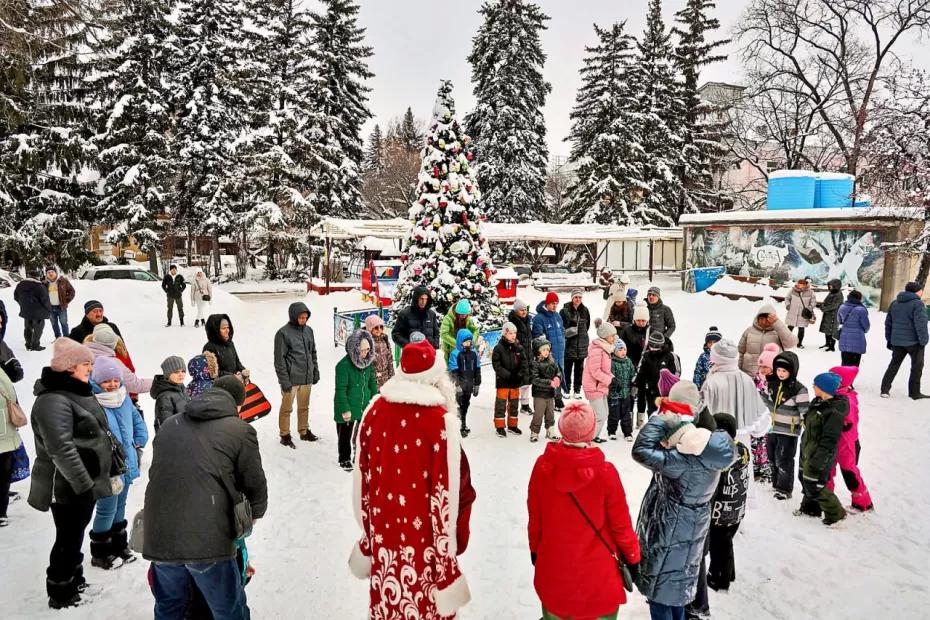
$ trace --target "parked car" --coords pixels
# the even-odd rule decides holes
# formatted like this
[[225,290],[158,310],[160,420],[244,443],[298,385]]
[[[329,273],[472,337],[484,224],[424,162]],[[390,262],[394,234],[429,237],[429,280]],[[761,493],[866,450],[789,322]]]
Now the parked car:
[[0,288],[12,288],[16,286],[16,284],[23,280],[22,276],[15,272],[0,269]]
[[143,268],[129,265],[106,265],[86,268],[78,278],[86,280],[121,279],[139,281],[153,281],[158,282],[162,279]]

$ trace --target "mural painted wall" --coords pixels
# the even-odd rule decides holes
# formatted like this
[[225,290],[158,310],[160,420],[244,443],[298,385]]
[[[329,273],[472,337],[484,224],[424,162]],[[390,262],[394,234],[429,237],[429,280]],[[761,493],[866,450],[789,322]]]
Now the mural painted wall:
[[834,278],[862,292],[867,305],[878,307],[880,298],[884,261],[881,232],[856,229],[837,229],[831,230],[811,229],[729,227],[689,228],[688,267],[724,266],[727,274],[772,278],[780,282],[788,282],[805,276],[820,286]]

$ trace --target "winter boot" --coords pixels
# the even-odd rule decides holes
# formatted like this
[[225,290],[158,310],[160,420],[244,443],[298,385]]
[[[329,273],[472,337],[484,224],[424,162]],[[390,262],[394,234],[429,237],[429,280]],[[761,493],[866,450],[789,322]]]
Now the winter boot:
[[523,404],[520,409],[520,412],[528,415],[532,415],[533,411],[532,410],[528,404]]
[[550,427],[546,429],[546,436],[547,440],[552,441],[556,441],[560,440],[560,438],[555,431],[554,427]]
[[112,547],[111,552],[115,555],[123,560],[123,563],[130,563],[136,561],[137,557],[132,552],[129,547],[127,530],[128,524],[127,520],[122,520],[113,524],[110,534]]
[[531,432],[529,440],[530,440],[530,442],[534,443],[538,442],[539,435],[540,434],[535,432]]
[[281,445],[289,447],[296,450],[296,446],[293,441],[290,434],[280,436],[280,441]]
[[320,438],[315,435],[309,429],[299,435],[301,441],[315,442]]
[[516,426],[510,426],[507,430],[511,433],[515,435],[522,435],[522,431]]
[[115,555],[113,551],[112,539],[109,532],[95,532],[91,531],[89,534],[90,542],[90,549],[92,558],[91,562],[93,566],[106,570],[110,570],[118,568],[123,565],[123,560]]
[[460,430],[461,438],[466,438],[470,435],[470,431],[471,432],[469,428],[463,425]]
[[351,472],[353,471],[353,466],[351,461],[341,461],[339,464],[340,466],[344,471]]
[[48,604],[51,609],[61,609],[78,606],[83,602],[73,580],[69,580],[64,582],[57,582],[47,579],[46,584],[47,593],[49,597]]
[[182,315],[179,319],[179,324],[182,328],[185,325],[183,316]]
[[507,436],[506,430],[503,428],[497,428],[496,431],[497,436],[501,438],[506,438]]

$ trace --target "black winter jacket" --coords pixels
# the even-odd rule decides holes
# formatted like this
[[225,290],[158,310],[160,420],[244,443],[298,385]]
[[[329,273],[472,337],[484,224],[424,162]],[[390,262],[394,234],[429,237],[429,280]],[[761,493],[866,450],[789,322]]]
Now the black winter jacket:
[[[213,314],[208,317],[205,324],[205,329],[208,339],[202,350],[212,352],[216,357],[220,376],[235,374],[245,369],[239,358],[233,341],[234,329],[228,314]],[[229,323],[229,339],[224,342],[219,332],[222,319]]]
[[161,425],[170,417],[184,412],[190,399],[183,385],[173,383],[163,375],[155,375],[149,395],[155,400],[155,414],[154,427],[157,432]]
[[634,323],[623,328],[620,332],[620,338],[625,344],[627,348],[627,353],[634,365],[638,366],[646,345],[648,326],[641,328],[637,327]]
[[145,522],[143,556],[150,561],[174,563],[211,563],[233,558],[237,555],[234,543],[233,502],[222,479],[248,498],[254,519],[262,517],[267,509],[267,488],[255,429],[239,418],[233,396],[219,388],[212,388],[191,400],[183,414],[171,417],[162,426],[153,443],[153,458],[145,495]]
[[51,305],[47,287],[37,280],[31,279],[27,279],[17,284],[14,293],[14,298],[20,307],[19,316],[28,320],[44,320],[50,318],[51,314]]
[[591,319],[589,310],[583,303],[576,309],[570,301],[563,306],[560,313],[566,331],[573,328],[577,328],[577,335],[570,337],[566,336],[565,352],[564,357],[571,360],[586,359],[590,342],[588,333],[591,325]]
[[47,511],[52,503],[70,504],[79,495],[92,492],[94,499],[112,495],[110,483],[112,456],[112,450],[106,414],[93,395],[90,384],[75,379],[66,372],[57,372],[46,366],[35,386],[36,398],[32,407],[31,422],[35,438],[36,457],[32,470],[28,504],[41,511]]
[[0,324],[0,341],[4,340],[7,328],[8,322],[8,316],[6,308],[4,302],[0,299],[0,319],[2,319],[2,324]]
[[187,284],[184,278],[180,273],[173,277],[168,272],[164,277],[162,283],[162,288],[169,298],[181,298],[182,295],[187,286]]
[[555,390],[551,385],[552,379],[560,375],[561,371],[558,365],[551,355],[543,360],[539,360],[537,355],[540,343],[534,342],[534,359],[530,362],[531,372],[531,392],[533,397],[550,399],[555,397]]
[[[391,331],[391,338],[398,347],[402,348],[410,343],[410,334],[416,331],[423,333],[426,338],[436,349],[440,349],[440,319],[432,308],[432,299],[427,288],[421,286],[415,288],[411,305],[398,313],[396,322]],[[426,308],[421,310],[417,305],[417,299],[424,294],[428,296]]]
[[635,383],[640,389],[645,389],[649,395],[658,395],[658,382],[661,369],[666,368],[674,374],[680,377],[681,373],[680,364],[677,357],[668,348],[668,344],[659,351],[645,351]]
[[480,386],[481,382],[481,365],[479,356],[477,351],[473,349],[459,351],[455,370],[450,370],[450,374],[457,388],[465,393],[472,392],[475,386]]
[[281,389],[287,391],[297,385],[314,385],[319,382],[320,377],[314,333],[309,324],[300,327],[297,321],[299,316],[304,313],[311,314],[304,302],[294,302],[289,307],[289,322],[277,331],[274,341],[274,366]]
[[492,351],[492,364],[496,377],[496,388],[518,389],[522,386],[530,384],[530,373],[527,353],[517,340],[511,343],[502,338]]
[[517,329],[517,339],[523,347],[525,351],[529,351],[533,350],[532,322],[532,316],[529,312],[525,318],[521,318],[515,311],[511,310],[508,315],[507,320],[515,325]]
[[[79,343],[83,344],[86,338],[93,334],[94,325],[86,316],[82,319],[81,323],[70,331],[69,337]],[[121,338],[123,338],[117,324],[110,322],[104,315],[102,322],[106,324]]]
[[663,334],[667,340],[671,338],[676,329],[676,324],[672,310],[660,300],[655,304],[646,303],[650,314],[650,326],[653,331]]
[[21,364],[13,352],[6,343],[0,340],[0,366],[8,376],[12,383],[16,383],[24,378],[24,372]]
[[819,397],[812,400],[803,420],[804,429],[800,442],[800,462],[799,467],[802,478],[826,484],[835,463],[838,450],[838,445],[849,410],[849,402],[845,396],[839,395],[825,401]]

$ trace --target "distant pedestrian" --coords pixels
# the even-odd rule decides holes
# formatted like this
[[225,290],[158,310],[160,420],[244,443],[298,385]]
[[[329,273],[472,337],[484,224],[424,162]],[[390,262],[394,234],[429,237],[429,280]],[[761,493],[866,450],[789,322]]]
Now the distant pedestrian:
[[821,304],[822,317],[819,331],[825,335],[825,344],[818,348],[831,352],[835,351],[836,338],[837,334],[837,314],[840,307],[843,302],[843,298],[841,290],[842,284],[839,279],[833,279],[828,282],[828,294]]
[[816,323],[816,301],[814,293],[810,286],[810,282],[805,278],[800,278],[788,294],[785,300],[787,314],[785,322],[790,330],[798,329],[798,338],[797,347],[802,349],[806,328]]
[[167,297],[167,326],[171,326],[173,315],[173,307],[177,306],[180,327],[184,325],[183,293],[187,285],[182,275],[178,273],[177,266],[171,265],[162,282],[162,288]]
[[40,343],[45,321],[50,318],[52,310],[48,290],[39,280],[37,273],[30,272],[27,278],[17,284],[14,291],[14,298],[20,307],[19,315],[24,321],[24,330],[25,348],[30,351],[41,351],[45,349]]
[[922,300],[923,288],[918,282],[909,282],[889,308],[885,322],[885,336],[888,348],[892,351],[891,360],[882,380],[881,389],[881,396],[885,398],[889,397],[893,381],[905,357],[909,356],[911,360],[911,367],[908,385],[909,397],[915,400],[928,398],[921,390],[921,378],[923,369],[925,349],[928,343],[928,316]]
[[571,300],[564,305],[560,312],[565,332],[564,375],[564,381],[562,389],[566,398],[581,398],[582,386],[582,376],[590,342],[588,333],[591,326],[591,317],[589,309],[583,304],[583,294],[581,290],[574,290],[571,294]]
[[274,341],[274,366],[282,396],[281,407],[279,413],[279,428],[280,444],[292,448],[296,448],[291,437],[290,420],[295,398],[297,402],[298,434],[301,440],[311,442],[315,441],[319,438],[311,432],[309,425],[309,406],[312,386],[319,382],[320,374],[314,333],[309,324],[310,310],[303,302],[295,302],[290,305],[288,312],[289,322],[277,331]]
[[673,349],[671,338],[676,330],[676,325],[674,314],[670,308],[664,304],[661,298],[661,292],[660,288],[656,286],[652,286],[647,290],[646,302],[649,312],[651,333],[655,333],[662,334],[669,344],[670,351]]
[[75,297],[75,291],[68,278],[61,276],[55,267],[51,266],[46,268],[45,275],[45,284],[48,290],[51,306],[51,325],[56,338],[63,336],[68,337],[70,332],[68,321],[67,308]]
[[191,302],[196,310],[196,314],[194,326],[197,327],[204,324],[205,318],[208,314],[208,309],[212,301],[212,282],[207,278],[202,270],[198,270],[194,279],[190,286],[191,292]]
[[868,311],[863,304],[863,297],[861,292],[853,289],[847,296],[846,302],[842,304],[838,311],[837,318],[839,333],[839,347],[841,354],[841,366],[859,366],[862,356],[867,350],[866,334],[870,331],[870,321]]

